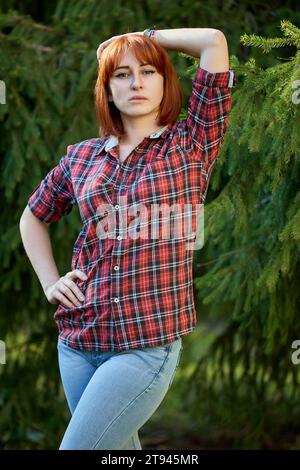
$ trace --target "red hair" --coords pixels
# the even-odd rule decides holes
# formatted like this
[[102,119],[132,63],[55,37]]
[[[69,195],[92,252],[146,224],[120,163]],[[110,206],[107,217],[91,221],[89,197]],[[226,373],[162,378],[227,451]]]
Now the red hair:
[[164,78],[164,91],[163,98],[161,102],[157,119],[158,125],[165,126],[176,122],[182,106],[183,98],[183,92],[175,69],[166,50],[155,40],[141,34],[132,35],[128,34],[120,37],[113,41],[103,50],[99,64],[98,71],[98,75],[94,91],[95,97],[95,105],[100,137],[107,137],[111,134],[120,137],[125,135],[124,129],[120,113],[114,103],[108,100],[109,90],[108,84],[111,76],[114,71],[118,66],[123,56],[130,48],[139,62],[152,64]]

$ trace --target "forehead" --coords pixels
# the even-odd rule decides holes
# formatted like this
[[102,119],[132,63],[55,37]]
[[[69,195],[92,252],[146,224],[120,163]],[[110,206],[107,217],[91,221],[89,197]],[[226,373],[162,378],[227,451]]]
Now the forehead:
[[121,58],[118,63],[117,67],[140,64],[141,65],[147,61],[140,61],[135,55],[132,51],[128,50]]

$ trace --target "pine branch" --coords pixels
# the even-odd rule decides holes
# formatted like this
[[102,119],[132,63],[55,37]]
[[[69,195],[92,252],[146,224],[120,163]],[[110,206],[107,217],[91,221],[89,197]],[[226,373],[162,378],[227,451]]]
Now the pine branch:
[[40,44],[33,43],[23,40],[21,44],[20,39],[21,38],[10,36],[12,35],[7,35],[0,32],[0,40],[4,42],[8,42],[18,46],[19,48],[23,48],[32,49],[41,52],[50,52],[54,50],[53,48],[48,46],[44,46]]
[[292,39],[296,42],[300,40],[300,29],[298,28],[289,21],[287,20],[282,20],[281,23],[281,30],[282,30],[284,35],[291,38]]
[[28,15],[23,15],[21,16],[17,11],[11,10],[9,14],[3,15],[0,14],[0,28],[5,27],[20,26],[20,25],[36,29],[43,31],[47,31],[52,32],[56,34],[57,32],[54,28],[44,24],[38,23],[32,20],[32,18]]
[[300,30],[290,22],[287,20],[281,20],[281,29],[286,37],[287,35],[287,39],[279,38],[265,38],[261,36],[253,34],[243,34],[240,39],[241,43],[246,46],[251,46],[261,48],[263,53],[269,53],[273,48],[277,48],[287,46],[295,46],[300,49]]
[[261,48],[263,53],[269,53],[273,48],[277,48],[286,46],[295,45],[296,41],[293,39],[288,39],[274,38],[270,39],[260,36],[253,34],[249,35],[247,34],[243,34],[240,39],[241,43],[246,46],[251,46]]

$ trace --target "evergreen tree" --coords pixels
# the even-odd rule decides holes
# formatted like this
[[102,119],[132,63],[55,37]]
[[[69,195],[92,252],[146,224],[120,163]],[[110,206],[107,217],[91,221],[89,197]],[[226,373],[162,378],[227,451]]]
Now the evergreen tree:
[[[98,1],[58,0],[42,11],[35,4],[31,15],[24,15],[31,2],[24,2],[21,13],[8,9],[18,7],[18,1],[5,0],[0,13],[0,79],[6,83],[6,105],[0,105],[1,138],[0,143],[1,167],[0,178],[2,207],[1,214],[1,294],[0,339],[6,342],[6,365],[0,364],[0,448],[56,449],[69,418],[69,414],[59,379],[56,354],[57,331],[52,316],[56,307],[47,303],[41,287],[22,246],[19,229],[19,220],[30,193],[66,151],[67,145],[98,135],[93,93],[97,72],[96,49],[100,42],[116,34],[144,29],[154,23],[161,29],[206,26],[222,29],[228,37],[232,68],[236,70],[239,86],[234,90],[230,125],[210,183],[205,212],[205,248],[195,254],[195,292],[198,302],[199,327],[203,319],[225,323],[224,332],[216,340],[206,357],[202,358],[190,379],[189,390],[181,398],[185,412],[190,408],[193,413],[188,419],[188,433],[199,432],[201,426],[222,425],[230,435],[237,436],[238,445],[259,445],[264,432],[277,437],[285,426],[298,425],[299,417],[295,404],[298,399],[298,368],[291,363],[292,341],[299,337],[299,191],[299,105],[292,103],[293,85],[299,78],[299,31],[290,21],[280,23],[286,39],[265,39],[258,35],[245,35],[242,39],[243,49],[239,50],[239,38],[244,31],[266,32],[273,37],[280,17],[300,19],[292,1],[279,2],[277,11],[261,2],[244,1],[234,8],[231,2],[208,2],[201,9],[197,2],[167,0],[163,2],[114,2]],[[50,227],[54,256],[61,274],[69,270],[72,246],[82,225],[78,210],[74,209],[69,215]],[[191,86],[199,61],[171,50],[170,55],[181,79],[186,103],[179,118],[184,117]],[[185,338],[182,375],[186,381],[191,363],[191,345],[198,338],[197,331]],[[285,62],[277,61],[276,46],[283,46],[282,55],[296,50],[295,56]],[[235,413],[231,406],[233,398],[237,406]],[[237,58],[239,54],[246,63],[242,65]],[[245,432],[237,433],[234,424]],[[262,61],[260,51],[267,53]],[[273,414],[275,403],[279,412]]]
[[230,124],[211,181],[212,191],[219,193],[205,208],[205,253],[197,252],[195,285],[201,294],[203,303],[209,306],[210,318],[225,320],[225,328],[212,343],[183,387],[184,407],[202,428],[208,423],[202,419],[209,414],[211,425],[218,426],[235,439],[235,445],[267,446],[291,429],[299,431],[299,365],[292,362],[293,342],[300,339],[299,291],[300,206],[300,30],[288,21],[281,21],[281,29],[286,38],[267,38],[245,34],[240,39],[245,46],[259,47],[267,54],[272,48],[293,45],[296,49],[295,56],[286,62],[264,69],[252,59],[241,65],[235,57],[231,57],[231,65],[239,76],[239,84],[233,95],[233,108],[230,114]]

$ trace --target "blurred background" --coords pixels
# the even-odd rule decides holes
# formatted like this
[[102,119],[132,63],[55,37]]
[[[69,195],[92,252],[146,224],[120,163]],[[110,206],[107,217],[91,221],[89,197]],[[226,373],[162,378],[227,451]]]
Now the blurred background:
[[[238,83],[232,92],[233,105],[230,116],[230,124],[210,182],[205,208],[205,246],[194,253],[194,294],[197,311],[198,325],[192,333],[183,339],[183,354],[171,389],[153,416],[139,431],[143,449],[300,449],[300,401],[299,382],[300,360],[299,257],[300,235],[300,112],[300,3],[292,0],[267,2],[251,0],[234,1],[154,0],[129,1],[85,0],[22,1],[2,0],[0,8],[0,163],[1,225],[0,264],[1,313],[0,318],[0,449],[57,449],[70,418],[59,375],[56,346],[57,332],[53,317],[56,306],[49,304],[23,248],[19,230],[19,220],[30,194],[66,151],[67,145],[98,136],[93,91],[97,76],[96,51],[99,43],[114,35],[143,30],[155,24],[158,29],[209,27],[223,31],[227,37],[231,66],[235,71]],[[82,225],[76,206],[69,215],[49,227],[54,254],[60,273],[70,270],[72,247]],[[185,100],[179,119],[186,117],[187,102],[199,60],[171,50],[170,56],[181,81]]]

